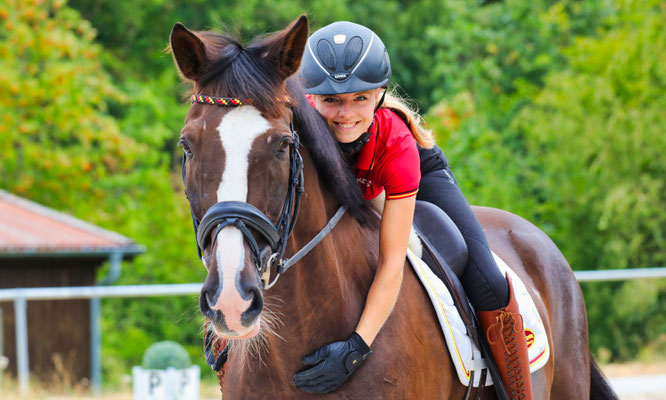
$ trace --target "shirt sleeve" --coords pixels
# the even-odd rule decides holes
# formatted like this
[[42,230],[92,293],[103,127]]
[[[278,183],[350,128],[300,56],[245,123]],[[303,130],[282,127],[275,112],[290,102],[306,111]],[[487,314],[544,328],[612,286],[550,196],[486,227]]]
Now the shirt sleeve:
[[405,126],[408,133],[400,136],[398,140],[392,144],[391,148],[381,166],[379,177],[384,184],[384,188],[386,193],[386,199],[398,199],[411,197],[417,194],[421,178],[420,165],[420,159],[414,138]]

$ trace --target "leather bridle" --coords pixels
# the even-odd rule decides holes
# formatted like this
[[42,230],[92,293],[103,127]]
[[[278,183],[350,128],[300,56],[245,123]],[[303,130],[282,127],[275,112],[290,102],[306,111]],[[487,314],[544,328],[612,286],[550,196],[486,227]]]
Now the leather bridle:
[[[209,245],[213,246],[218,234],[224,227],[233,226],[239,229],[249,246],[255,266],[261,276],[264,290],[270,289],[285,272],[324,239],[346,212],[346,207],[341,204],[336,213],[313,239],[290,258],[284,258],[287,240],[294,228],[299,213],[301,196],[304,192],[303,162],[299,149],[299,137],[294,128],[293,119],[289,122],[292,139],[290,146],[290,167],[287,194],[277,226],[261,211],[247,202],[231,201],[218,202],[208,209],[200,222],[194,215],[192,208],[190,208],[196,238],[198,254],[202,259],[202,252]],[[227,360],[228,347],[215,356],[213,343],[215,334],[209,328],[205,334],[204,349],[207,363],[217,373]],[[233,107],[252,104],[251,100],[193,95],[190,102],[228,107]],[[263,262],[258,244],[248,229],[253,229],[266,240],[273,253]],[[182,178],[186,188],[186,155],[184,152],[182,166]],[[270,283],[270,274],[273,266],[277,266],[274,280]],[[275,99],[279,102],[290,104],[289,97]]]
[[[346,207],[342,205],[334,216],[316,237],[289,259],[284,257],[287,240],[294,228],[299,213],[301,196],[304,192],[303,161],[299,150],[300,142],[291,119],[290,128],[292,139],[290,146],[290,166],[286,198],[276,226],[263,212],[247,202],[231,201],[218,202],[208,209],[200,222],[191,212],[196,238],[198,254],[202,259],[202,252],[208,245],[213,246],[218,234],[224,227],[233,226],[240,230],[250,249],[254,264],[260,274],[265,290],[271,288],[282,274],[315,247],[332,229],[346,211]],[[199,95],[193,95],[190,102],[227,107],[234,107],[252,104],[251,100],[243,100],[232,98],[223,98]],[[259,246],[248,228],[252,229],[264,238],[273,252],[266,260],[262,260]],[[185,186],[186,166],[186,156],[184,152],[182,166],[182,176]],[[275,279],[270,283],[270,273],[273,266],[277,266]],[[287,96],[275,100],[285,103],[291,104]]]

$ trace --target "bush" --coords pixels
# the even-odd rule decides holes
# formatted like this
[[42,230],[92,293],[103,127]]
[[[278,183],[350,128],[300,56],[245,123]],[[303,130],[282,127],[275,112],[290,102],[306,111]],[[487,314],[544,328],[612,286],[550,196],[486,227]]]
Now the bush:
[[171,341],[162,341],[152,344],[146,351],[143,356],[142,367],[146,369],[165,369],[169,367],[180,369],[184,369],[190,366],[191,364],[189,356],[186,350],[178,343]]

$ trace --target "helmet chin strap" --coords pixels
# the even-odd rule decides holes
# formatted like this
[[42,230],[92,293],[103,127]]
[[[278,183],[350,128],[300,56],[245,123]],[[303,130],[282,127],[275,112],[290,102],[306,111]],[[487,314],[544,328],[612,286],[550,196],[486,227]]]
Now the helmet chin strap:
[[[386,93],[388,89],[386,88],[384,88],[384,91],[381,98],[380,99],[374,110],[375,112],[380,108],[384,101]],[[368,131],[370,130],[369,128]]]
[[[356,155],[361,149],[369,140],[371,130],[374,123],[374,117],[373,121],[368,128],[368,130],[362,134],[355,140],[348,143],[338,142],[340,148],[343,153],[346,157],[350,158]],[[373,113],[373,118],[375,112],[380,108],[384,101],[387,90],[388,89],[384,89],[382,96],[377,104]]]
[[368,133],[372,127],[372,123],[369,129],[358,137],[357,139],[351,142],[347,143],[338,142],[340,148],[343,154],[347,157],[352,157],[358,153],[361,149],[369,140],[370,133]]

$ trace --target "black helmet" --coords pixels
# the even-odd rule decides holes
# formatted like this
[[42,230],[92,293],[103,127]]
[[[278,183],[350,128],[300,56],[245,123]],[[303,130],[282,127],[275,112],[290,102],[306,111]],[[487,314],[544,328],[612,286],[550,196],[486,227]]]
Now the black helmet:
[[337,94],[358,92],[381,87],[387,87],[391,76],[390,60],[383,42],[373,31],[361,25],[345,21],[339,21],[326,26],[313,33],[308,40],[302,62],[301,75],[303,79],[306,92],[310,94]]

